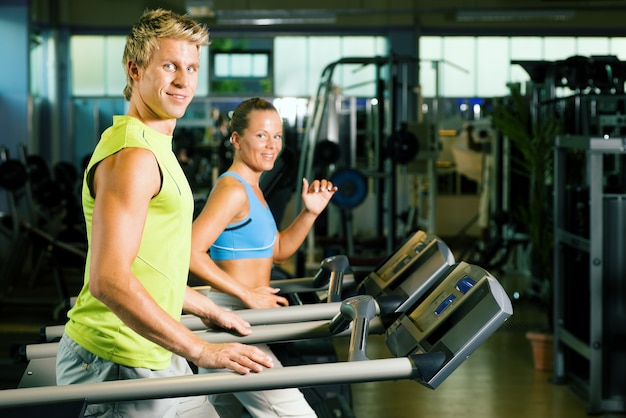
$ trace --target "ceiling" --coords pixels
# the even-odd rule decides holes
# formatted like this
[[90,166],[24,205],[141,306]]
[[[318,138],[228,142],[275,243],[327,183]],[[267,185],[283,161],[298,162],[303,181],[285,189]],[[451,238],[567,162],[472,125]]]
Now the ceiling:
[[78,30],[126,30],[146,8],[164,7],[183,13],[187,12],[187,7],[203,7],[206,12],[210,9],[209,16],[196,18],[208,25],[213,32],[220,30],[224,32],[295,32],[299,33],[352,32],[384,33],[389,27],[411,28],[419,33],[433,35],[527,35],[600,36],[626,36],[626,0],[436,0],[317,0],[313,3],[287,0],[55,0],[31,0],[33,20],[34,24],[67,25]]

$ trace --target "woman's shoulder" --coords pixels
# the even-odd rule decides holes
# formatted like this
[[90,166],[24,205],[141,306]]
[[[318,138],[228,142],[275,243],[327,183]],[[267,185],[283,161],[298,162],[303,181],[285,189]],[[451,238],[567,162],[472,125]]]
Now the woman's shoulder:
[[244,182],[237,178],[231,175],[221,175],[218,179],[211,193],[212,196],[227,200],[232,203],[238,201],[244,202],[243,201],[247,200],[247,193]]
[[245,189],[245,181],[237,172],[230,172],[225,172],[219,176],[217,180],[215,186],[217,187],[238,188]]

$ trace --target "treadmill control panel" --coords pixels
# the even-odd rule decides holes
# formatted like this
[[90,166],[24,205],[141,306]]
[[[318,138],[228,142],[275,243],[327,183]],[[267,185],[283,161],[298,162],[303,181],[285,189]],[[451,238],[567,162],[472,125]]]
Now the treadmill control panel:
[[463,262],[456,264],[446,277],[433,289],[425,297],[421,302],[407,311],[386,330],[386,343],[391,352],[398,357],[408,356],[415,353],[444,352],[446,360],[440,370],[430,380],[420,383],[434,389],[472,353],[484,340],[495,332],[513,313],[511,302],[501,285],[490,273],[480,267]]

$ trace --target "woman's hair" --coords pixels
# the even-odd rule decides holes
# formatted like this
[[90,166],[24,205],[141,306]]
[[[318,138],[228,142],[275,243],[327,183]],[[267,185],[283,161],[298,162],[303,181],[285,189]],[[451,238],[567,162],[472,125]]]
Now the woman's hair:
[[241,135],[247,128],[249,124],[249,116],[251,112],[259,110],[269,110],[278,112],[274,105],[270,102],[262,98],[254,97],[241,102],[232,113],[230,123],[230,128],[229,130],[231,133],[236,132]]
[[146,68],[154,52],[158,46],[158,39],[165,38],[188,41],[197,45],[198,49],[202,46],[209,45],[209,33],[206,26],[195,21],[186,15],[180,15],[168,10],[160,9],[146,11],[132,29],[127,38],[122,60],[126,75],[127,84],[124,89],[124,96],[126,100],[130,100],[133,85],[133,81],[128,72],[127,62],[135,62],[139,68]]

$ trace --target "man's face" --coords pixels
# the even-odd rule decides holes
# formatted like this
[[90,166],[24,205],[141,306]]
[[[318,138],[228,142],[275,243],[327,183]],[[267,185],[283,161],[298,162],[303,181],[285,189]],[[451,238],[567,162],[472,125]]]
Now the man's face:
[[133,90],[137,89],[139,100],[138,106],[143,120],[158,120],[176,119],[183,116],[195,93],[198,82],[199,58],[199,51],[196,45],[186,41],[163,38],[159,40],[159,46],[155,51],[146,68],[138,70],[138,77],[134,83]]

